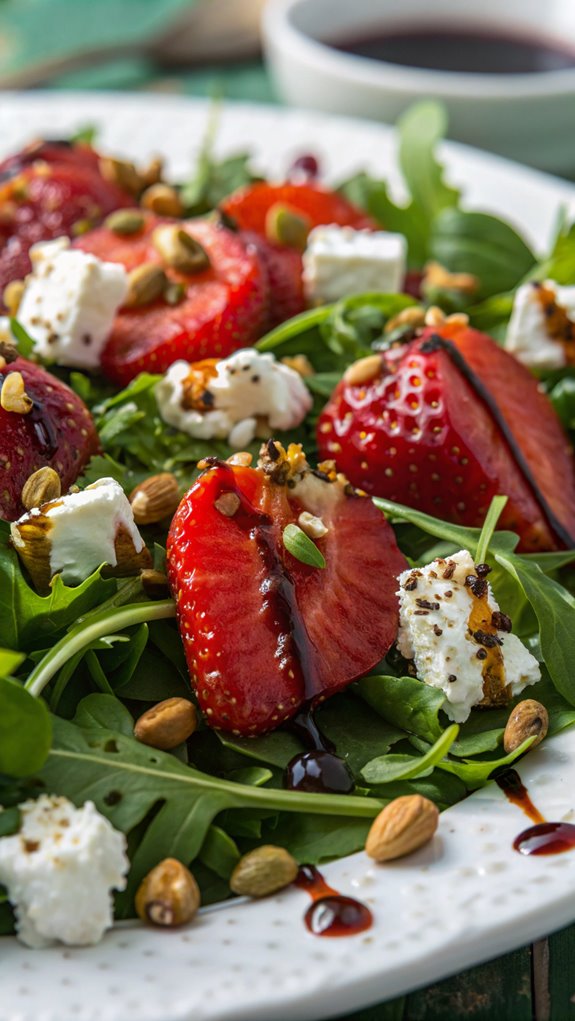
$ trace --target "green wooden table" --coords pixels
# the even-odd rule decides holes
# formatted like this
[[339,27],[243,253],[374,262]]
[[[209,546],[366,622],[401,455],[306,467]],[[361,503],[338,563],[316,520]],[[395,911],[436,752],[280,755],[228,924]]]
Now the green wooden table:
[[[489,1021],[575,1021],[575,925],[542,941],[395,1001],[382,1004],[345,1017],[345,1021]],[[162,71],[145,59],[131,59],[64,76],[52,84],[54,88],[93,88],[141,90],[268,102],[278,102],[264,69],[259,61],[204,67],[179,73]]]

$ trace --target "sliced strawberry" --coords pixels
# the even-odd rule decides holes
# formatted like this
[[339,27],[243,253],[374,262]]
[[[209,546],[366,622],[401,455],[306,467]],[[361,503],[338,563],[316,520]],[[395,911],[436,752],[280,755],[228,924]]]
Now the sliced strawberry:
[[129,271],[145,263],[154,263],[162,267],[172,282],[183,286],[181,300],[172,305],[162,298],[141,307],[120,310],[102,358],[102,367],[107,376],[119,385],[125,385],[141,371],[163,372],[180,357],[191,362],[214,356],[223,357],[242,347],[251,345],[263,330],[267,308],[267,280],[256,250],[231,231],[211,219],[195,219],[177,224],[202,245],[210,260],[209,268],[199,273],[185,274],[165,266],[152,241],[154,228],[169,222],[149,214],[146,218],[144,228],[135,235],[119,236],[104,226],[76,239],[75,245],[107,261],[123,263]]
[[29,250],[32,244],[64,235],[72,237],[77,230],[85,228],[86,224],[97,224],[111,211],[121,207],[134,205],[133,199],[101,176],[97,170],[87,165],[37,161],[24,167],[15,175],[10,175],[0,186],[0,293],[11,280],[23,278],[30,270]]
[[268,280],[268,312],[265,330],[269,330],[305,310],[306,306],[303,283],[301,254],[293,248],[273,244],[254,232],[243,232],[242,237],[254,246],[260,257]]
[[255,232],[266,237],[266,219],[271,208],[276,205],[284,205],[305,216],[311,227],[334,223],[343,226],[350,226],[356,229],[367,228],[375,229],[376,225],[372,219],[342,196],[317,184],[309,183],[294,183],[272,184],[265,182],[258,182],[238,190],[223,201],[221,207],[225,213],[233,219],[240,229]]
[[39,160],[49,163],[63,163],[92,168],[98,170],[100,158],[99,154],[90,145],[80,142],[76,143],[63,139],[38,140],[31,143],[18,152],[0,162],[0,175],[6,175],[10,172],[17,173],[22,167]]
[[553,409],[527,370],[486,336],[468,328],[445,325],[440,331],[429,329],[409,345],[382,354],[380,372],[359,385],[344,379],[338,386],[318,421],[318,439],[321,456],[336,458],[338,466],[357,487],[465,525],[481,525],[493,495],[506,494],[509,499],[499,525],[518,532],[523,550],[542,550],[575,543],[575,468],[571,450]]
[[41,367],[19,357],[4,366],[0,371],[0,386],[11,372],[18,372],[23,376],[25,392],[33,401],[33,408],[25,414],[0,408],[0,517],[11,521],[25,511],[21,501],[22,489],[29,476],[41,467],[48,466],[53,467],[60,477],[63,493],[72,485],[91,456],[98,451],[99,442],[91,415],[84,403],[72,390]]
[[[290,447],[287,458],[281,446],[271,443],[272,457],[256,469],[215,462],[189,490],[174,518],[168,541],[168,567],[192,682],[209,725],[237,733],[253,734],[272,729],[296,714],[299,709],[331,695],[374,666],[386,653],[397,634],[396,578],[406,563],[397,547],[392,530],[370,500],[345,489],[341,482],[308,471],[299,448]],[[329,531],[316,541],[327,562],[324,570],[308,566],[288,553],[281,539],[285,525],[296,522],[305,508],[320,516]]]

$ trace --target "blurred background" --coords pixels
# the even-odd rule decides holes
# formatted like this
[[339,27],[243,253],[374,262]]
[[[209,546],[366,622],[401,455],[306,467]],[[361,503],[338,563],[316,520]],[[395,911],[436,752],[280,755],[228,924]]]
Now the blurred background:
[[149,91],[293,105],[393,122],[412,101],[425,95],[443,100],[449,113],[449,136],[573,179],[575,173],[575,0],[482,0],[481,9],[471,0],[287,0],[0,0],[0,89],[83,89]]

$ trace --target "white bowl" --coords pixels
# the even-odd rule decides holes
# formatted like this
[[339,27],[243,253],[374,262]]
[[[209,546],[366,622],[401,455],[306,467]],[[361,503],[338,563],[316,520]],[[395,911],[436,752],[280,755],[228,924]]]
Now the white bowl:
[[575,50],[575,1],[567,0],[483,0],[480,6],[467,0],[313,0],[269,0],[263,11],[263,41],[270,68],[281,97],[296,106],[366,117],[392,123],[409,104],[424,97],[442,100],[449,114],[449,136],[559,174],[575,173],[575,68],[527,74],[478,74],[416,69],[338,51],[332,44],[369,37],[370,32],[393,28],[458,26],[545,39]]

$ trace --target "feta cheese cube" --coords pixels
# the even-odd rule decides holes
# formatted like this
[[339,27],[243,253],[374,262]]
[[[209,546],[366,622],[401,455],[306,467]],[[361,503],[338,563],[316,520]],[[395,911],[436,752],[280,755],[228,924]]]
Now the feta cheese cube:
[[[400,624],[397,644],[400,652],[406,659],[414,660],[417,675],[423,682],[444,692],[446,701],[443,707],[449,718],[457,722],[465,722],[472,708],[485,699],[487,704],[499,696],[499,703],[541,679],[539,664],[517,636],[491,625],[492,614],[499,614],[499,607],[487,582],[485,603],[481,608],[487,613],[488,623],[484,631],[473,623],[471,615],[479,600],[465,580],[476,575],[475,566],[470,553],[464,549],[447,560],[437,559],[424,568],[404,571],[399,577]],[[497,692],[488,691],[486,672],[494,655],[500,676],[488,678],[491,684],[496,682]],[[509,620],[500,614],[500,622],[510,625]]]
[[97,943],[113,922],[113,905],[111,890],[124,890],[129,866],[124,835],[113,828],[109,821],[98,812],[91,801],[77,809],[67,798],[44,795],[21,804],[21,827],[18,833],[0,838],[0,883],[6,886],[9,899],[15,909],[18,938],[31,948],[42,948],[58,941],[70,945],[89,945]]
[[407,244],[404,235],[380,231],[358,230],[348,227],[331,225],[316,227],[310,232],[306,249],[303,255],[303,278],[306,297],[311,304],[331,303],[345,297],[364,292],[397,292],[401,288],[406,269]]
[[99,367],[101,351],[110,333],[115,315],[128,293],[128,274],[122,265],[103,261],[84,251],[72,249],[68,238],[59,238],[53,241],[39,243],[31,247],[32,273],[27,279],[17,318],[34,342],[36,353],[45,359],[63,365],[86,369]]
[[567,359],[564,341],[568,338],[552,335],[552,319],[545,315],[545,298],[551,296],[558,307],[572,324],[575,337],[575,287],[562,287],[549,279],[543,285],[534,282],[526,283],[517,289],[504,343],[505,348],[527,367],[537,369],[555,369],[563,367],[567,364]]

